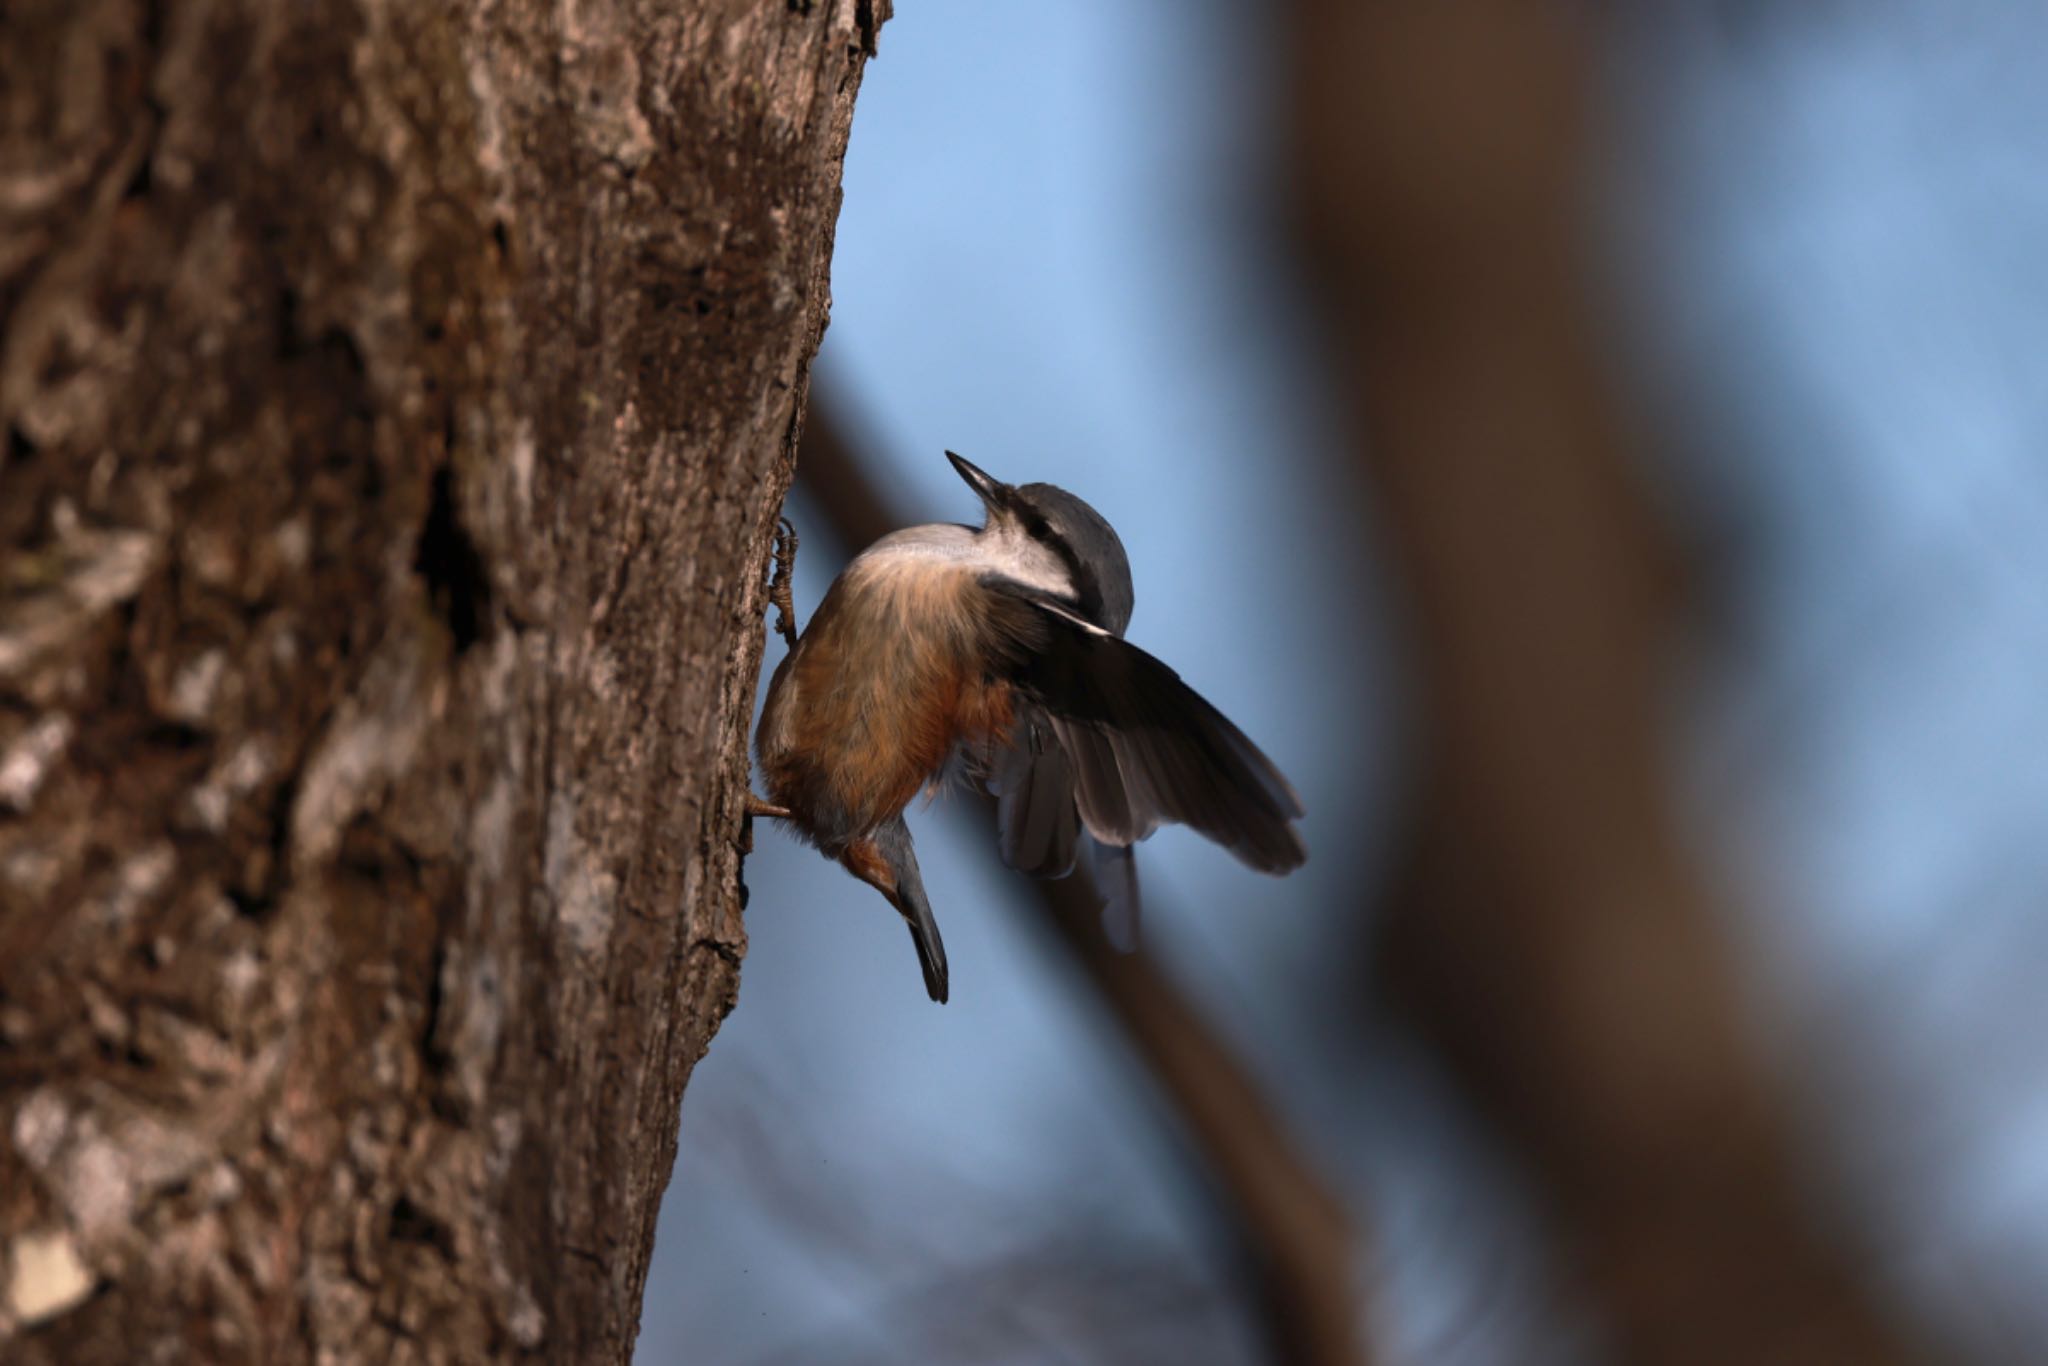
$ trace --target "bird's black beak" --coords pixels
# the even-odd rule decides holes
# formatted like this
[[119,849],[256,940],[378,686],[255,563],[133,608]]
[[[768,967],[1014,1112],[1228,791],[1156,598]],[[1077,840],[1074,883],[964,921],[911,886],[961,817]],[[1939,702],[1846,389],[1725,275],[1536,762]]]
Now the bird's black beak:
[[946,456],[958,474],[980,498],[992,513],[1007,509],[1011,503],[1012,487],[995,479],[979,468],[954,452],[946,451]]

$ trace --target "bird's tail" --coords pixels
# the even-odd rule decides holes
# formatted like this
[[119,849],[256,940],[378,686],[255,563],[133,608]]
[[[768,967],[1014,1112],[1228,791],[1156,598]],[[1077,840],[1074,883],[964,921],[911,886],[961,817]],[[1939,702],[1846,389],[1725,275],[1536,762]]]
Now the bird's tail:
[[931,999],[942,1004],[949,999],[949,983],[947,962],[941,935],[924,890],[908,829],[900,815],[877,830],[873,841],[894,875],[896,893],[891,899],[908,924]]

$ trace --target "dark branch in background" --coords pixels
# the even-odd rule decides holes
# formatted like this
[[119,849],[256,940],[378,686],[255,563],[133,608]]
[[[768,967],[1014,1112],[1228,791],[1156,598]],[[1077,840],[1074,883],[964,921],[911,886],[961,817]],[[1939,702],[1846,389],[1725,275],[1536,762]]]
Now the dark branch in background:
[[1661,687],[1680,604],[1664,530],[1643,497],[1600,355],[1584,276],[1587,39],[1565,7],[1515,0],[1372,4],[1298,0],[1293,151],[1325,316],[1393,560],[1408,593],[1428,745],[1407,876],[1397,888],[1383,951],[1384,979],[1540,1185],[1567,1255],[1631,1363],[1893,1363],[1911,1356],[1846,1255],[1815,1229],[1798,1182],[1781,1106],[1745,1036],[1738,975],[1705,882],[1683,847],[1662,755]]
[[[920,1181],[950,1208],[948,1224],[904,1224],[890,1177],[902,1154],[882,1149],[848,1149],[815,1120],[813,1090],[773,1058],[748,1055],[744,1044],[725,1063],[744,1079],[742,1092],[693,1098],[701,1141],[691,1159],[727,1193],[797,1232],[816,1271],[829,1277],[868,1277],[877,1265],[888,1266],[888,1286],[870,1316],[889,1331],[871,1336],[837,1320],[745,1360],[744,1366],[853,1366],[865,1362],[969,1363],[996,1360],[1199,1363],[1217,1359],[1219,1345],[1237,1340],[1238,1300],[1230,1273],[1175,1257],[1165,1234],[1137,1236],[1119,1225],[1113,1205],[1079,1210],[1051,1205],[1030,1189],[989,1184],[978,1166],[927,1153],[919,1163]],[[953,1223],[1005,1230],[1002,1251],[965,1258],[947,1230]]]
[[[1142,956],[1115,953],[1100,930],[1097,898],[1086,880],[1078,876],[1055,882],[1017,879],[1038,901],[1055,936],[1091,984],[1159,1085],[1224,1194],[1230,1222],[1258,1273],[1279,1360],[1303,1366],[1361,1366],[1368,1358],[1360,1336],[1361,1314],[1351,1274],[1356,1237],[1343,1208],[1283,1129],[1243,1065],[1185,997]],[[797,477],[848,554],[911,520],[886,504],[819,399],[813,398],[801,443]],[[993,848],[993,804],[986,804],[982,822]]]

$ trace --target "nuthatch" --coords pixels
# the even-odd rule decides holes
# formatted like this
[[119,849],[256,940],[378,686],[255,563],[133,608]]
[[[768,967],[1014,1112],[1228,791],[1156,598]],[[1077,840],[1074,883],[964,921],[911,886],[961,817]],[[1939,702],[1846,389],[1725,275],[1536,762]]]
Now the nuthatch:
[[886,898],[909,924],[931,998],[948,999],[947,961],[901,813],[920,789],[954,767],[996,795],[1001,853],[1009,867],[1039,877],[1066,876],[1084,839],[1115,859],[1163,823],[1186,823],[1259,871],[1282,875],[1303,863],[1307,852],[1292,822],[1304,813],[1288,781],[1243,733],[1159,660],[1121,639],[1134,606],[1125,550],[1108,522],[1080,498],[1050,484],[1007,485],[949,451],[949,461],[986,506],[985,526],[923,525],[897,531],[872,544],[842,572],[772,678],[755,742],[769,800],[749,796],[749,812],[779,818]]

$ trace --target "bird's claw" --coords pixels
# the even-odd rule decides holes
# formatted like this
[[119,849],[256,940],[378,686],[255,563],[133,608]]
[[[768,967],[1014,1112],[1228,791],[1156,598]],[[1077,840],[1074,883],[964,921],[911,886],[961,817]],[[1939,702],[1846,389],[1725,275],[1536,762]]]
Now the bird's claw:
[[752,820],[756,816],[777,819],[790,819],[792,814],[789,808],[766,801],[749,790],[746,795],[743,812],[744,818],[739,843],[741,855],[751,854],[753,849]]

